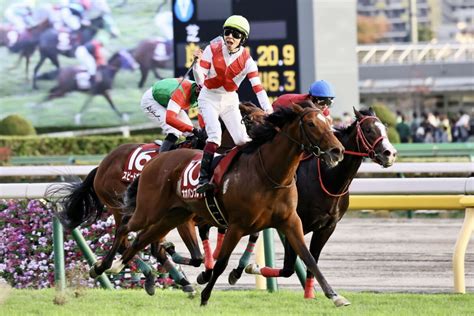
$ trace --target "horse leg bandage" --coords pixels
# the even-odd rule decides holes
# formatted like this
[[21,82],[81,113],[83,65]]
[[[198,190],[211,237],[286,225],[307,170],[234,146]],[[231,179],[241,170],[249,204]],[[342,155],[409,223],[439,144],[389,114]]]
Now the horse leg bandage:
[[269,277],[279,277],[280,275],[280,269],[268,267],[264,267],[260,269],[261,275],[268,278]]
[[314,278],[312,277],[308,278],[307,277],[305,284],[304,298],[307,299],[312,299],[315,297],[314,290]]
[[248,265],[250,258],[254,250],[255,244],[255,242],[249,242],[246,249],[243,254],[239,261],[239,263],[238,267],[243,269],[244,268]]
[[134,261],[137,265],[141,272],[146,275],[152,272],[151,267],[147,264],[140,258],[137,255],[134,259]]
[[178,283],[184,278],[184,276],[176,267],[172,260],[167,259],[163,265],[163,266],[166,270],[174,281]]
[[213,253],[213,258],[216,260],[220,252],[225,235],[225,233],[218,232],[217,238],[217,242],[216,247]]
[[210,270],[213,269],[214,265],[214,257],[213,259],[210,243],[208,239],[202,241],[205,255],[205,266],[206,270]]

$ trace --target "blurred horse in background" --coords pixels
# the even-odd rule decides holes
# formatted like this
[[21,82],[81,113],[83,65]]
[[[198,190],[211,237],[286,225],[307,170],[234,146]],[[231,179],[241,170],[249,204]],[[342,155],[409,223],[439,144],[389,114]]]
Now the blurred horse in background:
[[132,55],[138,64],[141,74],[141,78],[138,84],[138,88],[142,88],[146,82],[150,69],[157,79],[162,79],[157,70],[158,69],[173,69],[173,44],[171,40],[167,40],[163,38],[158,38],[156,39],[149,39],[140,41],[138,45],[133,49],[131,51]]
[[91,85],[90,76],[86,70],[78,66],[68,67],[60,69],[57,79],[57,85],[52,88],[47,96],[40,103],[40,104],[56,98],[61,97],[70,92],[77,91],[88,93],[89,95],[78,114],[76,114],[76,123],[79,124],[81,120],[81,116],[87,108],[91,102],[93,97],[97,95],[101,95],[105,98],[112,109],[122,120],[128,121],[128,114],[119,111],[112,100],[110,93],[116,73],[121,69],[134,70],[134,62],[129,52],[125,50],[121,50],[109,58],[107,65],[98,67],[97,73],[103,78],[98,82],[94,81]]
[[116,37],[115,29],[109,26],[103,16],[97,18],[90,21],[90,25],[82,25],[79,30],[72,32],[60,32],[52,27],[46,30],[40,35],[38,44],[40,55],[40,59],[34,69],[33,80],[33,89],[38,89],[37,82],[38,73],[45,60],[48,59],[52,62],[59,72],[60,66],[58,57],[60,54],[71,58],[75,57],[74,52],[77,47],[92,40],[96,34],[101,29],[106,29],[112,37]]

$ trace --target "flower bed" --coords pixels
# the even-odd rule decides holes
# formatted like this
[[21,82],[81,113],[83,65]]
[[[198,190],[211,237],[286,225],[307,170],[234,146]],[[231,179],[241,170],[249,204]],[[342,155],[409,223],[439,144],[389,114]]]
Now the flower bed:
[[[16,288],[29,288],[36,289],[54,287],[54,259],[52,235],[53,228],[52,219],[54,212],[51,206],[39,200],[0,200],[0,277],[4,279],[12,286]],[[75,242],[69,234],[64,235],[64,252],[66,273],[69,285],[75,286],[92,287],[100,285],[88,276],[88,266]],[[93,252],[98,256],[102,256],[111,247],[114,230],[114,220],[112,216],[105,216],[90,226],[80,230]],[[138,276],[137,267],[132,264],[122,273],[113,277],[112,281],[117,288],[130,288],[141,286],[143,282],[142,275]],[[164,273],[159,273],[157,280],[157,285],[163,287],[174,285],[173,281]],[[144,254],[146,261],[156,268],[156,262]]]

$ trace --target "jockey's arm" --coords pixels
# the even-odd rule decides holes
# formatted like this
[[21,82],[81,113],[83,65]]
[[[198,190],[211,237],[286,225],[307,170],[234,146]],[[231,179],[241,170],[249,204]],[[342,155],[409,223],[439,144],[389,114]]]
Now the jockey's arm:
[[268,96],[262,85],[260,77],[259,78],[258,68],[254,60],[250,58],[249,59],[246,66],[248,70],[247,76],[251,84],[253,90],[256,95],[258,100],[261,107],[267,114],[271,114],[273,112],[273,108],[270,103]]
[[196,62],[194,65],[193,70],[194,78],[197,84],[201,86],[205,85],[204,84],[204,81],[207,77],[209,73],[211,67],[212,55],[210,47],[210,45],[208,45],[202,53],[199,51],[195,52],[194,56],[197,58]]
[[177,103],[172,100],[171,99],[168,103],[168,107],[166,109],[166,122],[169,126],[173,127],[182,132],[192,132],[193,130],[193,126],[185,123],[178,118],[178,115],[181,110],[181,108]]

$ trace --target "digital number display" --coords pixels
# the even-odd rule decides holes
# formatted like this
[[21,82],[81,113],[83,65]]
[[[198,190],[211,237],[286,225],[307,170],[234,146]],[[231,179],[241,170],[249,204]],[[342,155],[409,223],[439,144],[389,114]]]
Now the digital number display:
[[[203,48],[214,38],[222,33],[222,26],[226,18],[234,13],[244,16],[249,20],[251,29],[249,40],[246,47],[257,64],[262,84],[271,101],[282,94],[289,93],[296,93],[300,92],[299,79],[297,14],[296,1],[252,0],[221,0],[217,1],[205,0],[173,0],[173,16],[175,55],[175,76],[182,76],[193,63],[193,53],[197,47]],[[251,88],[250,83],[246,78],[238,90],[240,101],[249,100],[259,104]]]

